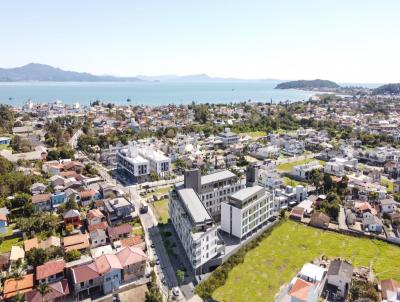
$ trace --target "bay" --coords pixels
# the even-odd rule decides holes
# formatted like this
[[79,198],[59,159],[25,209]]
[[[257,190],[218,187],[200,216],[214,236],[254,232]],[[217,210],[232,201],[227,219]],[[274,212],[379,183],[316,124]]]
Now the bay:
[[[223,103],[249,101],[260,102],[301,101],[306,100],[317,92],[294,90],[278,90],[273,88],[282,81],[267,81],[231,82],[204,82],[200,83],[176,82],[55,82],[6,82],[0,83],[0,103],[16,106],[21,106],[29,99],[36,103],[45,103],[60,100],[67,104],[79,103],[83,105],[88,105],[95,100],[99,100],[108,103],[157,106],[171,104],[187,104],[192,102],[201,103]],[[127,99],[132,100],[128,104]]]

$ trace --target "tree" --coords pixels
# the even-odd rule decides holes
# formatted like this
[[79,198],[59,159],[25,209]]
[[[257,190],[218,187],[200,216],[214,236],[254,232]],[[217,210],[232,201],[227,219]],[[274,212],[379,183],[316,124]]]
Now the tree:
[[158,174],[159,173],[157,173],[153,171],[151,171],[149,176],[151,181],[156,181],[160,180],[160,178]]
[[44,302],[44,298],[46,294],[48,294],[51,290],[48,284],[49,283],[44,282],[43,283],[39,283],[39,284],[36,288],[39,293],[40,293],[41,297],[41,301]]
[[148,285],[149,290],[145,295],[145,302],[161,302],[163,301],[162,296],[157,286],[156,277],[154,270],[152,270],[152,272],[150,274],[150,282],[149,287]]
[[68,224],[65,229],[66,229],[67,234],[71,234],[74,230],[74,226],[72,224]]
[[176,275],[179,286],[181,286],[182,282],[183,283],[185,276],[185,272],[181,270],[178,269],[176,272]]
[[325,173],[323,177],[324,187],[324,192],[327,193],[331,191],[333,186],[333,182],[331,176],[329,174]]
[[41,248],[33,248],[27,252],[26,255],[26,259],[28,264],[34,267],[36,267],[43,264],[48,260],[48,256],[45,250]]
[[67,262],[76,261],[74,260],[79,260],[81,256],[81,253],[77,250],[71,250],[67,252],[66,253],[64,257],[65,261]]

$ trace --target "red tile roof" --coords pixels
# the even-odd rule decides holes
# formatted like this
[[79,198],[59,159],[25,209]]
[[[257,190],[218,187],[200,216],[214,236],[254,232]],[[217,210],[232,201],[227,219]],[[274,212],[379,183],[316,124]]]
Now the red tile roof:
[[86,265],[76,267],[71,269],[72,271],[73,278],[75,283],[78,283],[83,282],[94,279],[100,276],[100,275],[97,270],[95,263],[91,263]]
[[309,290],[312,284],[303,280],[299,278],[298,278],[294,284],[293,285],[289,292],[289,295],[301,301],[307,301],[308,297]]
[[30,275],[26,275],[20,280],[16,280],[12,278],[11,279],[7,279],[4,283],[3,293],[4,299],[8,299],[15,296],[18,292],[21,293],[25,293],[31,291],[34,285],[34,281],[33,274],[28,274]]
[[121,241],[121,245],[124,247],[128,247],[137,245],[143,242],[142,236],[138,235],[133,237],[122,239]]
[[381,280],[382,297],[383,299],[387,299],[387,292],[390,291],[396,293],[400,290],[400,284],[398,281],[391,279]]
[[132,230],[132,226],[128,224],[124,224],[114,227],[108,227],[107,230],[108,234],[111,239],[115,239],[118,238],[119,235],[130,233]]
[[90,199],[92,197],[96,195],[96,191],[93,189],[89,189],[91,190],[87,190],[79,192],[80,198],[84,200],[86,199]]
[[[50,292],[45,295],[43,300],[46,301],[52,301],[65,296],[69,295],[70,292],[67,279],[64,279],[58,282],[49,284],[49,288]],[[36,289],[31,291],[26,294],[26,300],[29,302],[42,302],[42,296]]]
[[74,249],[79,250],[87,248],[90,246],[87,234],[76,234],[78,235],[67,236],[69,237],[64,237],[63,242],[64,248],[66,252],[67,252]]
[[87,218],[90,219],[98,217],[100,218],[105,216],[104,215],[99,209],[92,209],[90,210],[89,210],[87,214]]
[[55,275],[64,271],[65,265],[65,261],[62,259],[58,259],[56,260],[52,260],[47,262],[42,265],[36,267],[36,279],[41,280],[53,275]]
[[123,267],[136,263],[148,260],[146,255],[140,248],[132,247],[126,247],[118,252],[116,255],[118,258],[122,266]]
[[94,225],[89,225],[88,228],[89,232],[95,231],[95,230],[99,229],[106,230],[108,227],[108,223],[105,221],[102,222]]
[[32,198],[32,203],[34,204],[47,201],[50,201],[51,197],[51,194],[36,194],[38,195],[33,195]]

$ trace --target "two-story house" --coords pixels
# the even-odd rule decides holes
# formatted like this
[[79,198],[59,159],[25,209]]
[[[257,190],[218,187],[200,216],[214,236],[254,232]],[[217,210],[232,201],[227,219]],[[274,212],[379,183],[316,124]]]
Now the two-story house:
[[107,217],[107,221],[108,221],[110,225],[115,225],[119,223],[127,221],[131,221],[133,217],[132,212],[134,211],[134,207],[131,202],[126,199],[122,197],[118,197],[110,200],[106,200],[104,203],[104,209]]
[[64,274],[65,262],[63,259],[55,259],[57,260],[52,260],[47,262],[42,265],[36,267],[36,280],[40,283],[51,283],[59,281],[63,279],[64,278]]

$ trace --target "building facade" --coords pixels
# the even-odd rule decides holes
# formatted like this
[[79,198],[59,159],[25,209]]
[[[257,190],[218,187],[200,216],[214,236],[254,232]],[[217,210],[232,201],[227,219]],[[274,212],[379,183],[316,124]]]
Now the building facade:
[[227,233],[235,236],[241,239],[245,237],[267,223],[268,219],[272,217],[275,212],[274,207],[273,195],[265,190],[265,188],[257,185],[256,186],[245,188],[235,193],[229,197],[228,201],[221,203],[221,229]]
[[223,246],[219,245],[219,239],[217,231],[217,227],[201,201],[195,190],[189,185],[179,184],[171,191],[170,196],[169,213],[173,225],[184,249],[188,259],[192,266],[194,272],[199,275],[202,271],[202,266],[217,255],[222,252]]

